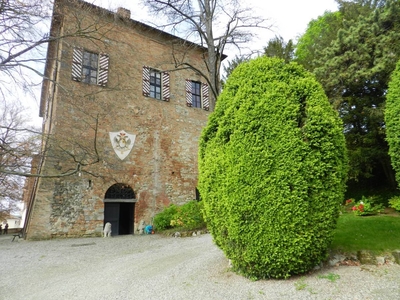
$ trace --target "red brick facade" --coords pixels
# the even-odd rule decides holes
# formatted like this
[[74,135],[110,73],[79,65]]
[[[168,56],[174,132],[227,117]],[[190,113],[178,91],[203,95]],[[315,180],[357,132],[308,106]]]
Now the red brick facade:
[[[106,218],[113,218],[114,234],[135,234],[142,219],[148,225],[156,213],[171,203],[182,204],[195,198],[197,179],[197,156],[199,135],[208,118],[210,97],[204,78],[190,69],[177,70],[173,60],[183,58],[206,74],[202,60],[204,49],[189,43],[184,45],[182,40],[141,23],[129,19],[129,11],[122,9],[116,14],[81,1],[56,0],[51,32],[52,36],[71,36],[56,40],[49,45],[48,58],[45,72],[49,79],[44,81],[42,91],[41,114],[44,119],[44,130],[48,139],[44,141],[45,158],[40,162],[42,175],[54,175],[71,172],[79,166],[79,171],[70,176],[49,178],[44,176],[38,180],[36,188],[28,187],[34,192],[28,214],[26,226],[27,239],[43,239],[57,237],[100,236]],[[119,145],[122,152],[133,145],[129,153],[122,161],[113,149]],[[121,140],[121,136],[110,139],[110,132],[122,133],[130,134],[130,139]],[[93,31],[89,36],[76,36],[77,29]],[[190,88],[198,87],[197,93]]]

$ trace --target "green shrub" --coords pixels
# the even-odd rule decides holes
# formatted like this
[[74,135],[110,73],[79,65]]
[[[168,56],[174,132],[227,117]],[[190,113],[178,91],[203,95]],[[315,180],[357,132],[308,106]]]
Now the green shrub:
[[284,278],[306,272],[326,258],[327,249],[330,245],[344,194],[347,169],[347,160],[342,124],[336,112],[332,109],[322,88],[311,74],[295,63],[285,64],[282,60],[262,57],[238,66],[230,76],[222,93],[216,103],[216,107],[201,135],[199,147],[199,188],[204,204],[205,220],[215,242],[232,262],[235,271],[252,278]]
[[198,229],[199,228],[203,228],[206,226],[204,221],[203,216],[202,210],[203,206],[202,202],[197,201],[193,200],[179,207],[177,212],[174,217],[171,221],[171,225],[174,227],[182,227],[188,230]]
[[169,206],[163,211],[155,216],[154,221],[154,225],[156,229],[160,231],[173,228],[182,228],[188,230],[203,228],[206,226],[204,221],[203,216],[202,210],[203,206],[202,202],[193,200],[181,206],[177,206],[173,204]]
[[171,221],[175,216],[178,210],[177,206],[173,204],[172,204],[167,207],[160,213],[155,216],[153,221],[155,229],[159,231],[165,230],[171,228],[172,228],[171,223]]
[[378,199],[379,198],[373,197],[374,196],[368,198],[363,196],[362,195],[362,199],[352,207],[353,213],[358,216],[376,215],[377,214],[381,212],[384,208],[382,204],[376,204]]
[[390,207],[394,208],[396,211],[400,211],[400,196],[395,196],[390,199],[389,198],[389,203]]
[[389,154],[391,158],[391,162],[396,175],[396,179],[399,186],[400,184],[400,139],[399,135],[400,129],[400,67],[400,61],[398,61],[395,69],[391,75],[391,78],[388,85],[388,92],[386,98],[386,102],[385,107],[384,116],[386,131],[386,139],[388,143],[389,147]]

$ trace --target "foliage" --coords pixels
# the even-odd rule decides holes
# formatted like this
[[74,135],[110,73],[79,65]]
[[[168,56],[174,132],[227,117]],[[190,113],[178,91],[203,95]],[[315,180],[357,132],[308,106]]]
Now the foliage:
[[224,85],[227,79],[236,67],[241,63],[249,61],[250,58],[247,56],[235,56],[232,60],[228,62],[228,64],[224,66],[224,72],[223,81],[223,85]]
[[344,191],[344,183],[347,171],[347,164],[342,126],[337,114],[331,107],[322,89],[313,76],[296,63],[287,64],[281,59],[261,57],[237,67],[228,79],[227,84],[218,100],[217,105],[201,135],[199,149],[199,182],[198,187],[204,202],[204,213],[207,224],[215,242],[232,262],[237,271],[253,278],[284,277],[305,272],[323,260],[332,237]]
[[154,218],[153,222],[155,230],[161,231],[170,228],[172,228],[171,223],[171,219],[172,221],[177,212],[177,206],[173,204],[170,204],[169,206],[165,208],[162,212],[158,213]]
[[368,198],[363,196],[361,200],[352,207],[352,209],[353,213],[357,216],[361,216],[374,215],[380,213],[383,209],[384,208],[382,204],[376,204],[376,202],[373,197]]
[[398,185],[400,186],[400,140],[399,136],[400,126],[400,122],[399,118],[400,112],[400,60],[399,60],[394,71],[391,75],[390,81],[388,85],[388,90],[386,100],[385,114],[386,134],[386,138],[389,145],[389,153],[391,160],[392,165],[395,172],[396,180]]
[[268,44],[264,49],[264,55],[268,57],[275,57],[283,59],[285,62],[289,62],[293,59],[294,51],[294,45],[292,40],[290,40],[286,43],[281,36],[274,36],[276,37],[270,40],[269,40]]
[[341,214],[338,220],[337,227],[334,232],[334,238],[332,244],[331,249],[335,251],[340,251],[349,252],[363,250],[369,250],[377,253],[396,250],[399,246],[398,242],[400,239],[400,216],[391,216],[379,215],[362,218],[358,217],[351,213]]
[[389,203],[390,207],[394,208],[395,210],[400,211],[400,196],[395,196],[389,199]]
[[177,212],[172,218],[170,223],[172,227],[181,227],[185,228],[189,230],[194,229],[201,228],[205,227],[205,223],[203,218],[202,211],[203,202],[194,200],[193,200],[177,208]]
[[[330,100],[339,113],[345,126],[345,132],[350,161],[350,170],[349,177],[356,181],[362,178],[374,178],[393,185],[394,179],[388,154],[388,146],[385,140],[385,129],[383,113],[389,77],[394,69],[396,63],[400,56],[400,20],[398,16],[400,12],[400,1],[386,1],[385,6],[379,6],[374,10],[369,9],[359,11],[365,13],[353,21],[343,23],[343,28],[338,31],[337,38],[316,57],[314,73],[322,84]],[[365,4],[362,0],[360,5]]]
[[336,39],[337,31],[342,27],[343,15],[339,12],[326,12],[321,16],[320,16],[315,20],[310,21],[304,34],[298,39],[295,52],[295,61],[301,64],[307,69],[311,71],[318,67],[315,57],[318,57],[319,53],[330,45],[331,42]]
[[181,206],[179,206],[172,204],[166,208],[160,213],[155,216],[154,221],[154,226],[156,230],[161,231],[172,228],[182,228],[190,230],[206,227],[203,217],[202,212],[202,207],[203,205],[201,201],[192,200],[185,204]]

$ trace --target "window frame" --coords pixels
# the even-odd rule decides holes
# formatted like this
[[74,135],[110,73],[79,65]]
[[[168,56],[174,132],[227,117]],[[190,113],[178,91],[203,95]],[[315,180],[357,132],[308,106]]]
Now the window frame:
[[[159,100],[161,100],[162,96],[162,90],[163,92],[162,83],[162,72],[159,71],[154,69],[150,69],[150,78],[149,82],[150,84],[150,88],[149,97],[152,98]],[[158,87],[158,92],[157,90]]]
[[[82,69],[82,78],[81,82],[91,84],[97,84],[99,69],[99,54],[93,52],[83,50]],[[95,73],[95,76],[93,76],[93,73]]]

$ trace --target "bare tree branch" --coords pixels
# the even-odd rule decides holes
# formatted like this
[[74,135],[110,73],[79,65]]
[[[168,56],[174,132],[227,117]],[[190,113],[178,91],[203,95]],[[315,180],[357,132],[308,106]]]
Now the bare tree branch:
[[[176,33],[186,39],[205,47],[208,51],[204,54],[203,58],[208,74],[200,73],[208,82],[214,97],[216,99],[220,92],[220,74],[221,62],[224,58],[223,54],[227,46],[231,45],[239,49],[256,36],[255,29],[269,30],[271,26],[265,24],[267,20],[257,16],[251,8],[241,8],[239,1],[233,0],[143,0],[143,3],[154,13],[166,17],[167,21],[164,25],[153,24],[153,26]],[[184,56],[179,58],[174,52],[175,64],[177,68],[190,68],[199,73],[199,69],[194,66],[187,61]],[[184,32],[183,37],[180,31]]]

